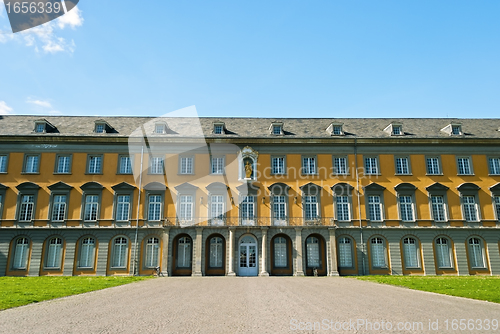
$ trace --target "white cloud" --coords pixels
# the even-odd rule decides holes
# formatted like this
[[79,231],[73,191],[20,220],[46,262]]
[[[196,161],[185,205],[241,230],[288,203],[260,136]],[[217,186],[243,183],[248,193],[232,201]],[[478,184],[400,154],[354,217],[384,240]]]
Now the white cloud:
[[11,112],[13,109],[7,105],[5,101],[0,101],[0,115],[6,115],[11,114]]
[[49,101],[37,100],[33,100],[29,98],[28,99],[26,102],[32,104],[42,107],[47,108],[52,108],[52,106],[50,102]]
[[21,32],[16,34],[5,31],[6,32],[0,32],[0,43],[5,43],[14,40],[24,44],[25,46],[34,48],[37,53],[41,50],[45,53],[56,54],[54,53],[64,52],[73,53],[76,46],[73,40],[68,41],[64,38],[57,36],[58,30],[63,30],[68,27],[74,29],[82,25],[84,20],[82,16],[82,12],[78,7],[74,7],[71,11],[57,19]]
[[60,17],[56,20],[55,21],[60,29],[64,29],[67,25],[68,26],[73,29],[74,29],[79,26],[82,26],[84,20],[78,7],[74,7],[71,11],[68,12],[64,15]]

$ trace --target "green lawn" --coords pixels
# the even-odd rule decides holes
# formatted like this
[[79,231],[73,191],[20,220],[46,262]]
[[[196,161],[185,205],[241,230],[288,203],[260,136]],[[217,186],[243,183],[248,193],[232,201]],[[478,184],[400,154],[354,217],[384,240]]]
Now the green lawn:
[[42,301],[106,288],[125,284],[150,278],[151,277],[54,277],[0,277],[0,310]]
[[412,289],[438,293],[447,295],[463,297],[500,303],[500,277],[496,276],[441,276],[363,276],[356,279],[406,287]]

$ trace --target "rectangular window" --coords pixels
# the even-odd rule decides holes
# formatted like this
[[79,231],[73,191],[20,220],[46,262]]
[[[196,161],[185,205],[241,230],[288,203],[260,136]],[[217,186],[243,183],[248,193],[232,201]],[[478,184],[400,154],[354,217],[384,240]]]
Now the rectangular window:
[[117,201],[116,220],[119,221],[128,221],[129,219],[130,205],[130,195],[118,195],[117,197]]
[[476,205],[475,200],[475,196],[463,196],[463,201],[464,219],[467,221],[478,221],[478,218]]
[[500,196],[495,196],[495,204],[497,219],[498,220],[500,221]]
[[214,174],[224,174],[224,157],[212,157],[211,162],[211,173]]
[[32,195],[23,195],[21,199],[21,204],[19,217],[19,221],[25,222],[29,222],[32,221],[33,217],[34,207],[34,196]]
[[460,135],[461,133],[460,126],[452,126],[452,134],[455,135]]
[[71,157],[67,155],[65,156],[58,156],[57,159],[57,165],[56,172],[60,174],[66,174],[70,173],[70,169]]
[[40,156],[38,155],[27,155],[26,157],[25,164],[25,168],[24,172],[27,173],[38,173],[39,171],[39,164]]
[[53,221],[57,222],[64,221],[65,217],[66,209],[66,195],[54,195],[53,198],[52,220]]
[[183,221],[191,221],[193,218],[193,196],[187,195],[181,195],[180,198],[180,208],[179,219]]
[[35,128],[35,132],[39,133],[43,133],[45,130],[45,123],[37,123]]
[[353,267],[351,239],[344,237],[339,240],[339,267],[349,268]]
[[333,134],[336,135],[341,135],[342,133],[342,127],[340,126],[333,126]]
[[150,174],[163,174],[163,171],[164,161],[163,157],[151,157],[150,162]]
[[150,221],[160,221],[161,217],[161,196],[159,195],[150,195],[149,198],[148,219]]
[[399,157],[401,158],[396,158],[396,174],[410,174],[409,163],[409,161],[407,157]]
[[273,196],[273,218],[276,220],[286,220],[286,197],[284,196]]
[[348,196],[336,196],[337,219],[337,220],[342,221],[349,221],[350,219],[349,204],[349,200]]
[[95,127],[95,132],[98,133],[104,133],[105,131],[105,124],[96,124]]
[[274,125],[273,128],[273,134],[276,135],[281,135],[282,131],[281,128],[282,127],[278,125]]
[[224,196],[220,195],[212,195],[211,198],[211,219],[223,219],[224,217]]
[[180,174],[193,174],[193,157],[181,157],[180,164]]
[[88,173],[91,174],[101,174],[102,172],[102,156],[98,155],[90,155],[88,159]]
[[314,157],[303,157],[302,160],[302,174],[306,174],[308,175],[315,174],[316,172],[316,158]]
[[318,206],[317,197],[315,196],[305,196],[305,219],[308,220],[313,220],[318,218]]
[[7,155],[0,155],[0,173],[7,173]]
[[47,255],[47,259],[45,267],[48,268],[60,268],[61,264],[62,252],[62,239],[58,238],[52,238],[49,243],[48,248]]
[[253,196],[245,196],[240,206],[241,214],[241,218],[244,220],[254,220],[254,209],[255,197]]
[[85,204],[84,221],[97,221],[97,215],[99,203],[99,196],[95,195],[87,195],[85,198]]
[[365,157],[364,161],[365,163],[365,173],[368,174],[378,174],[378,169],[377,158],[375,157]]
[[445,206],[444,197],[442,196],[431,196],[432,211],[433,219],[436,221],[446,221],[445,210]]
[[381,203],[380,196],[368,196],[369,212],[369,217],[370,221],[380,221],[382,220],[381,213]]
[[403,134],[401,132],[401,126],[393,126],[392,128],[394,136],[395,135],[399,135]]
[[273,157],[272,160],[272,174],[285,174],[285,158],[283,157]]
[[[490,174],[495,175],[500,175],[500,158],[489,158],[488,161],[489,166],[489,170]],[[1,169],[1,165],[0,167]]]
[[223,125],[215,125],[214,128],[214,134],[222,134],[223,132]]
[[436,157],[430,157],[426,159],[427,174],[433,175],[437,175],[441,174],[440,170],[439,159]]
[[334,157],[333,162],[334,160],[334,173],[337,174],[347,174],[347,158],[345,157]]
[[131,160],[130,156],[120,156],[119,159],[119,174],[132,174],[132,171]]
[[385,256],[384,241],[380,238],[373,238],[371,241],[372,262],[372,266],[375,268],[385,268],[386,266]]
[[155,127],[155,133],[158,134],[164,134],[166,132],[165,129],[165,125],[163,124],[156,124]]
[[419,262],[418,249],[416,240],[412,238],[405,238],[403,242],[403,247],[405,266],[407,268],[419,268]]
[[465,157],[466,158],[457,158],[457,162],[458,174],[465,175],[469,175],[473,173],[471,173],[470,162],[469,158]]
[[399,196],[400,214],[402,222],[403,221],[414,221],[413,205],[412,200],[412,196]]

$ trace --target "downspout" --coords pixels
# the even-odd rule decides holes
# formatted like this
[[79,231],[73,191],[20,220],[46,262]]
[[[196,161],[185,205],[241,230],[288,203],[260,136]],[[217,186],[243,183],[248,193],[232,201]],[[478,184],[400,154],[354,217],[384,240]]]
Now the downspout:
[[139,182],[138,203],[137,207],[136,224],[135,236],[134,247],[134,254],[133,271],[134,275],[138,275],[138,273],[136,273],[136,269],[138,258],[138,232],[139,228],[140,206],[141,197],[142,179],[143,165],[144,149],[144,145],[142,145],[141,150],[141,158],[140,169]]
[[355,138],[354,141],[354,148],[355,162],[356,176],[356,180],[357,190],[356,188],[357,195],[358,213],[360,232],[361,251],[362,259],[362,272],[364,276],[365,274],[365,251],[363,235],[363,231],[361,215],[360,193],[360,187],[358,170],[357,149],[357,138]]

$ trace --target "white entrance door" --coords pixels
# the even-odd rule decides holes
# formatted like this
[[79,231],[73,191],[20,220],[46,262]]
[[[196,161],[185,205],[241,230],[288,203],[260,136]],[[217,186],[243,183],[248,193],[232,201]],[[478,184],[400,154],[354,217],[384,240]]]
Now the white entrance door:
[[239,276],[257,276],[258,274],[257,257],[257,242],[255,238],[247,235],[241,238],[239,245]]

